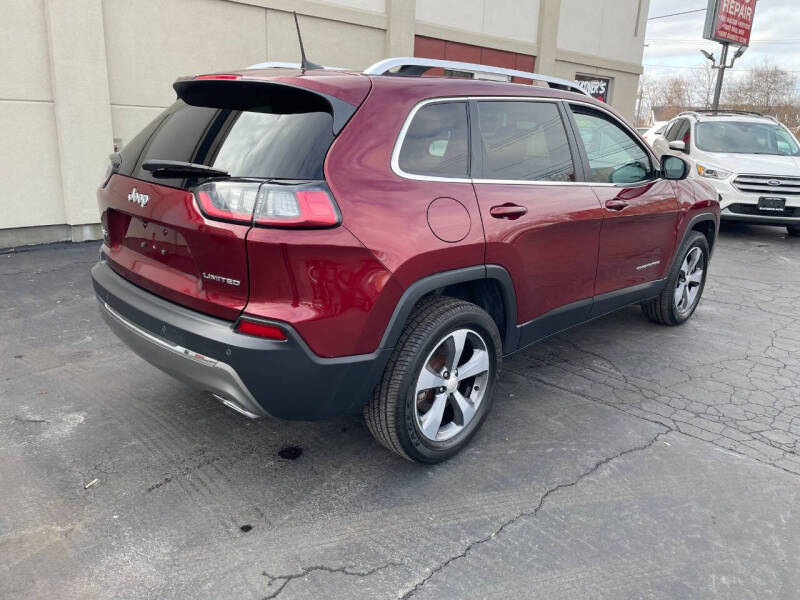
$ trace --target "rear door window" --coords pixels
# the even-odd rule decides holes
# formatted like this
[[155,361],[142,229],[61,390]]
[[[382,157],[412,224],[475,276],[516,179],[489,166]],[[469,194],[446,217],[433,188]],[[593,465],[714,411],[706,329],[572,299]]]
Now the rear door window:
[[464,101],[427,104],[421,107],[414,116],[404,136],[398,159],[398,166],[404,173],[426,176],[454,178],[469,178],[469,142],[467,106]]
[[482,179],[502,180],[575,182],[575,169],[564,124],[556,104],[551,102],[521,101],[505,101],[478,101],[478,119],[485,158]]

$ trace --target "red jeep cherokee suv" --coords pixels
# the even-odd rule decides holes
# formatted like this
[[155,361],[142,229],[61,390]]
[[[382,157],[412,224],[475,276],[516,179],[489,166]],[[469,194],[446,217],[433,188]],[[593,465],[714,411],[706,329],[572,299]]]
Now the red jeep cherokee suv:
[[[407,459],[429,463],[445,460],[464,446],[486,418],[502,358],[572,326],[637,302],[655,322],[676,326],[692,316],[702,293],[720,212],[714,191],[688,179],[683,160],[666,155],[660,165],[635,130],[606,105],[569,90],[571,83],[487,66],[392,58],[361,73],[322,69],[308,71],[257,67],[241,71],[179,79],[174,85],[178,99],[112,158],[108,176],[98,192],[104,235],[100,261],[91,271],[103,318],[123,341],[146,360],[247,415],[309,420],[363,413],[370,431],[384,446]],[[440,67],[477,74],[494,71],[548,81],[550,87],[462,78],[413,76]]]

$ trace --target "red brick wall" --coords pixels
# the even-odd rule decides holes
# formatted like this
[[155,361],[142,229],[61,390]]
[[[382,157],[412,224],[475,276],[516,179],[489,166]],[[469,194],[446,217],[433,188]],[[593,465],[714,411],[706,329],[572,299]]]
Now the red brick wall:
[[418,57],[476,63],[533,72],[535,67],[535,57],[531,55],[483,47],[422,36],[415,36],[414,55]]

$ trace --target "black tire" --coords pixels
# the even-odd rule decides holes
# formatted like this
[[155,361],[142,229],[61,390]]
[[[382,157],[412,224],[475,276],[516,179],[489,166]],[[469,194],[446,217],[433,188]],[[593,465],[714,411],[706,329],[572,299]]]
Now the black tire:
[[[651,321],[665,325],[673,326],[681,324],[691,317],[700,301],[704,289],[707,273],[710,253],[707,239],[702,233],[693,231],[687,237],[676,256],[676,258],[662,291],[656,298],[641,304],[643,312]],[[675,293],[681,273],[681,267],[686,257],[695,248],[699,248],[702,253],[702,265],[703,271],[702,280],[699,285],[699,289],[693,303],[684,311],[679,310],[675,301]]]
[[790,237],[800,237],[800,225],[789,225],[786,227],[787,231],[787,232]]
[[[388,449],[402,457],[415,462],[431,464],[446,460],[461,450],[481,426],[491,407],[493,389],[502,361],[501,338],[494,320],[482,308],[465,301],[445,296],[432,296],[422,300],[410,315],[396,346],[386,366],[381,380],[364,409],[364,417],[368,428],[377,441]],[[416,385],[418,376],[432,353],[450,333],[468,328],[479,335],[486,348],[489,360],[488,378],[481,401],[470,420],[459,433],[445,441],[431,440],[423,434],[418,423]],[[469,387],[469,380],[463,382]]]

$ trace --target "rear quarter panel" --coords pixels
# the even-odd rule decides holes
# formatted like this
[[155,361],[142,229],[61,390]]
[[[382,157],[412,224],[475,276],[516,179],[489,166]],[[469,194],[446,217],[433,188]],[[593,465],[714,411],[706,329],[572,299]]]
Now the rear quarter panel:
[[[325,177],[342,213],[344,226],[358,239],[391,274],[391,282],[374,304],[375,317],[372,323],[378,334],[374,341],[376,347],[403,291],[414,282],[429,275],[458,268],[483,264],[485,247],[483,227],[472,183],[435,182],[408,179],[395,174],[391,168],[391,157],[395,143],[408,114],[417,103],[427,97],[417,85],[409,85],[408,78],[382,78],[380,84],[375,84],[369,96],[334,143],[326,159]],[[453,198],[462,204],[469,215],[469,229],[459,242],[447,242],[434,235],[428,222],[429,207],[436,198]]]
[[322,230],[292,230],[254,227],[247,235],[248,258],[250,277],[250,298],[244,314],[280,320],[291,324],[316,354],[322,357],[331,357],[364,354],[375,350],[383,333],[385,311],[391,312],[390,301],[400,297],[402,290],[386,268],[344,227]]

